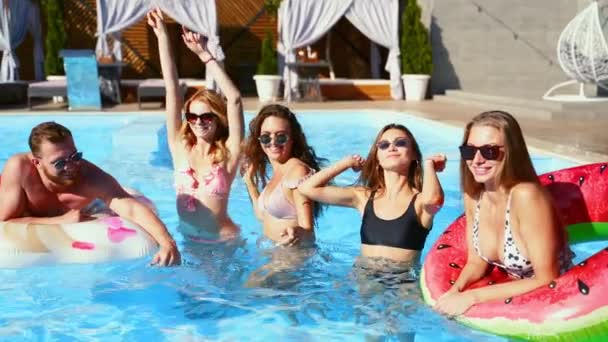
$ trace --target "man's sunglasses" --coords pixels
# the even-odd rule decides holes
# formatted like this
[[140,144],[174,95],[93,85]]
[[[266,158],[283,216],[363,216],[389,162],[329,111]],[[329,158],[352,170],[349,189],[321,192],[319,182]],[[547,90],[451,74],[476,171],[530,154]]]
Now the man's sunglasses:
[[197,114],[189,112],[185,113],[185,119],[190,123],[195,123],[199,118],[202,122],[206,122],[214,120],[215,116],[215,114],[211,112],[201,113],[203,114]]
[[482,157],[487,160],[497,160],[500,155],[500,148],[503,146],[495,145],[484,145],[479,147],[470,145],[463,145],[459,147],[462,159],[467,160],[473,160],[478,150],[480,152]]
[[387,140],[382,140],[376,143],[377,148],[381,150],[385,150],[389,148],[391,144],[398,148],[404,148],[408,146],[408,140],[405,138],[396,138],[392,143]]
[[72,162],[78,162],[82,160],[83,154],[84,153],[80,152],[77,151],[68,157],[64,159],[60,159],[52,163],[52,164],[58,172],[59,171],[63,170],[67,165],[68,164]]
[[[288,142],[289,138],[288,134],[283,133],[279,133],[274,136],[274,144],[280,146],[284,145]],[[272,142],[273,138],[270,134],[263,134],[258,137],[259,142],[263,145],[268,145]]]

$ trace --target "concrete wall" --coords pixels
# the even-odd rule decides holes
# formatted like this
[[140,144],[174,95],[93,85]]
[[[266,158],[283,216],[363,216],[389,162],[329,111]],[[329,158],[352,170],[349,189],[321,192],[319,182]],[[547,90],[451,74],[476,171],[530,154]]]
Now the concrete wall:
[[567,80],[557,61],[556,49],[559,35],[568,23],[580,10],[589,4],[590,0],[438,0],[418,0],[427,8],[432,7],[431,34],[435,66],[431,85],[433,93],[442,93],[447,89],[460,89],[477,93],[538,99],[554,84]]

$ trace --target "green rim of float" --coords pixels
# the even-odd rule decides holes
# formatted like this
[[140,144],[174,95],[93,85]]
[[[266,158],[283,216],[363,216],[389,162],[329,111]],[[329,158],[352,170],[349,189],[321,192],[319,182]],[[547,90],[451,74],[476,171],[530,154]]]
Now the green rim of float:
[[569,237],[569,243],[572,245],[580,243],[590,242],[597,241],[603,241],[608,240],[608,222],[589,222],[587,223],[581,223],[569,225],[567,228]]

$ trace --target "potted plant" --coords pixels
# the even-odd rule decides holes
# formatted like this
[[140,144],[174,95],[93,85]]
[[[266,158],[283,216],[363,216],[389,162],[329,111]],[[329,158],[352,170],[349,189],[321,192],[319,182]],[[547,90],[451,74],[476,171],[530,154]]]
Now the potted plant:
[[[60,0],[42,0],[42,5],[46,14],[47,29],[46,31],[45,48],[46,52],[44,62],[45,71],[47,75],[46,79],[50,81],[57,80],[65,80],[65,76],[63,62],[59,55],[60,51],[65,47],[67,39],[63,19],[63,2]],[[64,98],[60,96],[56,96],[52,98],[55,103],[59,102],[63,102]]]
[[59,55],[60,50],[64,48],[67,40],[64,26],[63,15],[63,8],[62,1],[58,0],[42,0],[42,3],[46,17],[47,27],[45,45],[46,53],[44,62],[46,74],[55,76],[64,75],[63,63]]
[[402,16],[401,52],[403,73],[402,78],[404,85],[406,101],[420,101],[425,99],[429,80],[433,70],[432,55],[432,49],[429,34],[427,28],[421,23],[421,10],[417,3],[417,0],[408,0]]
[[282,78],[278,75],[277,58],[275,49],[273,48],[274,42],[272,33],[268,31],[262,43],[261,52],[261,59],[257,67],[256,75],[253,76],[256,83],[256,87],[260,103],[261,102],[275,101],[279,96],[279,87]]

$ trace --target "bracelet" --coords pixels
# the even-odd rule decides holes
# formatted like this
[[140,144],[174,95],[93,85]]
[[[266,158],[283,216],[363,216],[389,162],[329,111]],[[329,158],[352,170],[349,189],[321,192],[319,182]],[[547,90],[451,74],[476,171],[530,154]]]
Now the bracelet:
[[209,59],[205,61],[203,59],[203,63],[206,64],[210,62],[211,61],[215,60],[215,59],[214,57],[210,57]]

